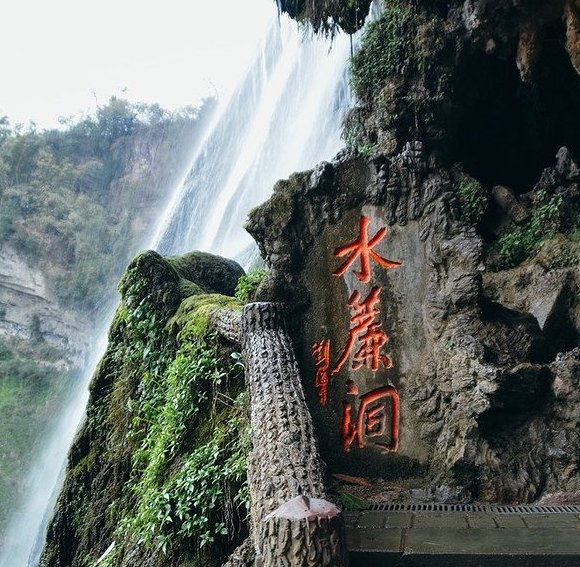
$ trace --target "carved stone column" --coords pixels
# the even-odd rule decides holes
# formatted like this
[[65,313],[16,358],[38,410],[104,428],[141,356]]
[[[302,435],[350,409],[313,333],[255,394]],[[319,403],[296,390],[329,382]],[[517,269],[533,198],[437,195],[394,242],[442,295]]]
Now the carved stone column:
[[246,363],[246,377],[250,394],[251,419],[253,446],[249,459],[248,476],[251,501],[252,541],[255,552],[254,567],[344,566],[347,562],[343,542],[340,512],[335,505],[325,500],[322,465],[314,435],[312,420],[305,401],[298,369],[290,339],[285,327],[282,303],[253,303],[246,306],[242,315],[241,330],[242,349]]
[[212,313],[210,317],[210,322],[215,331],[232,342],[236,343],[240,343],[240,312],[233,309],[225,308],[221,308]]

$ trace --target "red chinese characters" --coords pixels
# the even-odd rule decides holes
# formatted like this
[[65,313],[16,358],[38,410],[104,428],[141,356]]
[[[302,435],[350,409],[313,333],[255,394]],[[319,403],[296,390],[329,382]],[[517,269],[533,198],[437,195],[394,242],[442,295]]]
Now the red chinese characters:
[[315,387],[317,391],[320,404],[325,406],[327,402],[328,386],[329,379],[328,370],[330,363],[330,340],[327,339],[322,341],[314,342],[311,349],[316,369],[315,383]]
[[[328,339],[314,342],[311,349],[315,367],[315,386],[320,404],[327,405],[329,378],[339,374],[352,356],[350,370],[356,371],[364,367],[375,374],[380,368],[389,369],[393,367],[391,358],[380,351],[389,341],[389,336],[378,317],[381,288],[374,286],[365,299],[357,289],[350,296],[347,306],[351,312],[348,339],[330,375],[331,345]],[[387,423],[390,416],[390,443],[374,441],[374,445],[386,451],[398,451],[400,405],[398,392],[391,384],[377,388],[360,396],[356,408],[356,398],[360,395],[355,381],[348,379],[347,384],[347,394],[351,399],[342,403],[341,444],[344,451],[350,451],[353,444],[360,449],[364,448],[366,439],[386,437]],[[399,268],[403,263],[385,259],[373,250],[383,239],[387,233],[387,227],[382,227],[370,240],[368,233],[370,218],[361,215],[359,223],[359,236],[355,241],[336,249],[335,255],[340,258],[347,256],[346,260],[332,275],[341,276],[360,258],[360,270],[353,273],[361,283],[369,283],[371,279],[371,259],[385,269]]]
[[390,443],[374,443],[379,447],[390,452],[398,451],[399,423],[399,396],[395,388],[391,386],[386,386],[361,395],[356,419],[353,419],[353,403],[348,401],[343,401],[343,412],[341,430],[341,442],[343,450],[349,452],[355,439],[359,448],[365,448],[364,437],[380,437],[385,434],[387,422],[387,410],[386,403],[390,398],[391,404],[391,420]]
[[354,355],[351,369],[356,370],[363,366],[369,368],[374,372],[378,371],[380,361],[387,368],[392,368],[392,361],[388,356],[380,354],[380,350],[389,340],[388,334],[381,328],[381,323],[374,320],[380,311],[375,307],[379,302],[380,288],[374,287],[367,298],[362,302],[360,292],[354,291],[347,304],[353,313],[350,320],[351,326],[347,343],[340,358],[332,372],[332,376],[338,374],[348,359],[358,339],[361,345]]
[[384,227],[379,230],[372,239],[369,240],[368,229],[371,220],[365,216],[361,216],[359,223],[359,237],[354,241],[349,244],[340,247],[335,250],[335,256],[340,257],[350,254],[346,261],[332,274],[335,276],[340,276],[346,273],[349,267],[360,257],[361,271],[354,271],[357,279],[363,283],[369,283],[371,278],[370,258],[374,259],[383,268],[390,269],[399,267],[402,263],[385,259],[372,250],[384,237],[387,233],[387,229]]

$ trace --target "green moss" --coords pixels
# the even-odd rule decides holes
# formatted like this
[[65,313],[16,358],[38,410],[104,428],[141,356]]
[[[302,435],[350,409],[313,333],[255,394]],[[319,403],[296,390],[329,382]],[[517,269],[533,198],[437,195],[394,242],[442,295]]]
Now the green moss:
[[115,339],[115,338],[120,332],[122,328],[125,324],[128,318],[128,312],[126,307],[124,303],[120,303],[115,312],[113,319],[109,328],[108,336],[110,341]]
[[241,311],[242,305],[239,299],[219,294],[205,294],[203,295],[195,295],[187,298],[183,301],[175,314],[168,322],[167,328],[173,336],[177,336],[179,332],[185,333],[190,332],[196,337],[203,337],[210,329],[209,324],[213,313],[222,308],[227,308]]
[[93,469],[97,461],[98,455],[95,447],[90,449],[89,453],[80,460],[74,467],[71,471],[72,475],[80,478],[85,476],[89,471]]
[[184,278],[180,278],[179,283],[182,298],[186,298],[194,295],[198,295],[202,294],[207,293],[204,289],[197,284],[191,281]]
[[168,261],[156,252],[152,251],[147,251],[136,257],[129,265],[119,284],[119,290],[128,309],[131,310],[145,301],[162,316],[172,315],[181,302],[180,277],[178,273]]
[[374,94],[380,90],[389,76],[402,72],[414,59],[413,39],[416,31],[411,11],[397,2],[391,2],[383,10],[378,20],[370,23],[366,29],[360,47],[351,60],[351,82],[354,90],[360,101],[370,101]]
[[[167,553],[180,541],[193,538],[199,550],[227,536],[228,532],[226,518],[244,508],[247,492],[245,486],[245,461],[249,440],[243,391],[232,398],[233,391],[227,385],[228,372],[219,367],[215,338],[204,341],[191,341],[188,334],[160,381],[141,393],[137,413],[138,419],[133,419],[133,429],[140,429],[142,441],[138,450],[133,453],[130,489],[136,502],[135,513],[125,514],[119,524],[119,534],[123,539],[139,537],[145,544]],[[219,398],[213,399],[216,390],[222,391]],[[229,500],[229,494],[235,495]]]
[[[130,481],[126,489],[135,505],[129,509],[120,509],[121,517],[117,518],[116,539],[127,544],[137,539],[163,554],[172,554],[185,539],[194,541],[197,550],[207,547],[211,550],[200,554],[209,566],[216,551],[212,542],[229,537],[223,511],[243,506],[242,496],[234,497],[235,503],[229,500],[229,495],[244,494],[245,464],[247,436],[235,431],[247,428],[242,395],[238,390],[234,399],[226,392],[236,392],[228,387],[228,371],[219,367],[216,337],[208,336],[208,323],[213,312],[224,307],[241,310],[242,305],[237,299],[218,294],[200,294],[195,283],[194,294],[182,301],[174,315],[166,322],[158,308],[141,292],[142,282],[135,278],[132,285],[125,286],[125,300],[128,304],[124,325],[131,342],[119,350],[122,360],[122,372],[110,395],[109,434],[111,445],[120,444],[130,451],[131,466]],[[223,390],[219,402],[212,399],[217,389]],[[184,278],[179,274],[177,285],[183,286]]]
[[360,112],[356,109],[347,115],[343,125],[342,137],[349,149],[353,150],[362,155],[368,157],[373,155],[377,151],[378,145],[369,142],[368,139]]
[[543,192],[537,195],[530,220],[524,225],[515,227],[509,232],[500,238],[498,245],[502,263],[500,267],[505,268],[516,266],[528,258],[537,251],[541,243],[555,234],[558,228],[562,198],[556,195],[550,197]]
[[111,457],[117,459],[124,453],[132,451],[129,445],[131,438],[127,438],[127,432],[130,428],[132,415],[130,403],[126,403],[131,400],[134,393],[138,386],[139,374],[133,370],[140,368],[137,366],[129,365],[122,368],[121,374],[114,382],[112,391],[107,400],[108,410],[105,423],[111,450]]
[[266,217],[265,222],[260,222],[263,226],[280,228],[288,225],[292,218],[294,211],[294,193],[300,192],[302,188],[299,176],[293,173],[288,180],[279,181],[274,188],[274,193],[267,202],[249,211],[246,226],[247,227],[256,225],[255,218],[263,215]]
[[168,257],[167,261],[179,274],[183,278],[192,282],[201,288],[207,293],[213,291],[226,295],[234,295],[235,287],[237,281],[244,273],[243,269],[235,261],[211,254],[199,251],[195,251],[181,256]]

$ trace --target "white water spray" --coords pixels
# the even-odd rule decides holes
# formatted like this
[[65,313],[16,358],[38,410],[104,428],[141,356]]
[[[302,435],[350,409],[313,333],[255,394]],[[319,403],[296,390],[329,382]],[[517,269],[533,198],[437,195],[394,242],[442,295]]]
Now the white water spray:
[[349,36],[338,35],[332,44],[321,38],[304,39],[295,22],[285,17],[273,21],[252,65],[237,91],[218,112],[204,143],[195,157],[189,173],[175,193],[161,221],[150,246],[165,254],[177,254],[199,249],[242,260],[253,242],[243,228],[248,211],[268,198],[276,181],[289,176],[292,172],[307,169],[324,159],[331,159],[341,147],[341,122],[350,100],[345,68],[350,51]]
[[[249,210],[268,198],[276,181],[298,171],[312,167],[321,160],[332,158],[341,146],[340,134],[342,118],[350,103],[345,70],[351,44],[347,36],[337,35],[332,46],[321,38],[303,39],[296,23],[282,16],[274,19],[252,65],[234,94],[221,104],[201,143],[192,157],[189,173],[175,190],[148,246],[164,254],[180,254],[197,248],[244,261],[252,247],[252,240],[242,227]],[[67,407],[29,476],[27,500],[15,514],[8,530],[6,548],[0,554],[0,567],[36,567],[45,537],[46,525],[61,487],[66,456],[83,416],[88,397],[87,388],[91,373],[87,372],[81,384],[71,396]],[[103,329],[95,346],[92,369],[105,350],[107,334]]]

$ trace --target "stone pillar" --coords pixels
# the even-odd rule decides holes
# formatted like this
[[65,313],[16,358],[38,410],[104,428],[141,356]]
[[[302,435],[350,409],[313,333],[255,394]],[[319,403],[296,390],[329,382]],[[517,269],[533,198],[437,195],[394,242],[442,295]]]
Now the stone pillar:
[[248,478],[251,503],[251,536],[255,554],[254,567],[325,567],[341,567],[347,564],[342,534],[342,522],[339,509],[325,499],[322,465],[315,439],[312,421],[305,400],[298,368],[290,339],[285,326],[283,305],[276,303],[253,303],[246,306],[242,315],[241,328],[242,349],[246,363],[246,379],[250,395],[251,421],[253,445],[248,464]]

